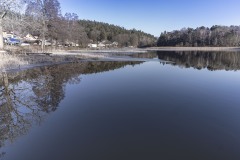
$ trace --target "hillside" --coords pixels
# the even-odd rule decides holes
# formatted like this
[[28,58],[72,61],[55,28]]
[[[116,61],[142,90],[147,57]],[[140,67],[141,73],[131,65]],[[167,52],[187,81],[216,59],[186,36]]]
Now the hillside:
[[86,34],[89,40],[91,40],[94,42],[101,41],[99,42],[106,40],[111,42],[115,41],[118,42],[121,47],[125,47],[129,46],[140,47],[151,46],[155,44],[156,40],[156,39],[153,35],[145,33],[145,32],[137,30],[136,29],[128,30],[122,27],[106,23],[93,21],[87,20],[79,20],[79,24],[83,27]]

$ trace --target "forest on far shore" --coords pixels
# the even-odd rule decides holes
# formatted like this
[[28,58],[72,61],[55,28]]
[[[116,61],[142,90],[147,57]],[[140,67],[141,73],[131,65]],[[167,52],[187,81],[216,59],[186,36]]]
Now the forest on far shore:
[[188,47],[203,47],[207,46],[216,47],[235,47],[240,46],[240,26],[223,26],[215,25],[210,28],[202,26],[195,29],[191,28],[184,28],[180,30],[175,30],[171,32],[166,32],[166,31],[161,34],[157,42],[157,46],[167,46]]

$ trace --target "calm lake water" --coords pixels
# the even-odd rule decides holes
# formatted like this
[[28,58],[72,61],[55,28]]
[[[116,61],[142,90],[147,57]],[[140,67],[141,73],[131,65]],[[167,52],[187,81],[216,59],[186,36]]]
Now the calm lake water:
[[240,53],[178,52],[156,52],[158,53],[135,54],[130,56],[130,60],[143,58],[145,62],[85,62],[74,64],[66,64],[32,69],[19,72],[6,74],[1,76],[0,87],[0,160],[119,160],[127,159],[136,160],[140,159],[159,160],[176,160],[180,159],[189,160],[240,160]]

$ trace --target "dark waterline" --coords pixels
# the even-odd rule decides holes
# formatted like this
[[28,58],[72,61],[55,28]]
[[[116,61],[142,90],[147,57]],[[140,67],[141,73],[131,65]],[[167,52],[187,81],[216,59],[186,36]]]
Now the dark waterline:
[[197,159],[201,160],[220,159],[240,159],[240,106],[240,66],[240,53],[216,53],[164,52],[157,53],[133,54],[133,58],[158,58],[165,61],[171,61],[171,63],[152,61],[144,62],[85,62],[77,64],[68,64],[38,68],[17,73],[11,73],[1,78],[0,130],[0,146],[1,160],[32,160],[49,160],[56,159],[60,160],[73,159],[168,159]]

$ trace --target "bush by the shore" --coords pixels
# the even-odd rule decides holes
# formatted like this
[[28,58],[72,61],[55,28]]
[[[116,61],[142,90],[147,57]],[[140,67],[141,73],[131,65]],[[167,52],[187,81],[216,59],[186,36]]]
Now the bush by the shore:
[[23,59],[16,55],[12,55],[5,53],[0,53],[0,72],[3,72],[7,70],[17,68],[23,65],[26,65],[27,63],[27,62],[23,60]]

